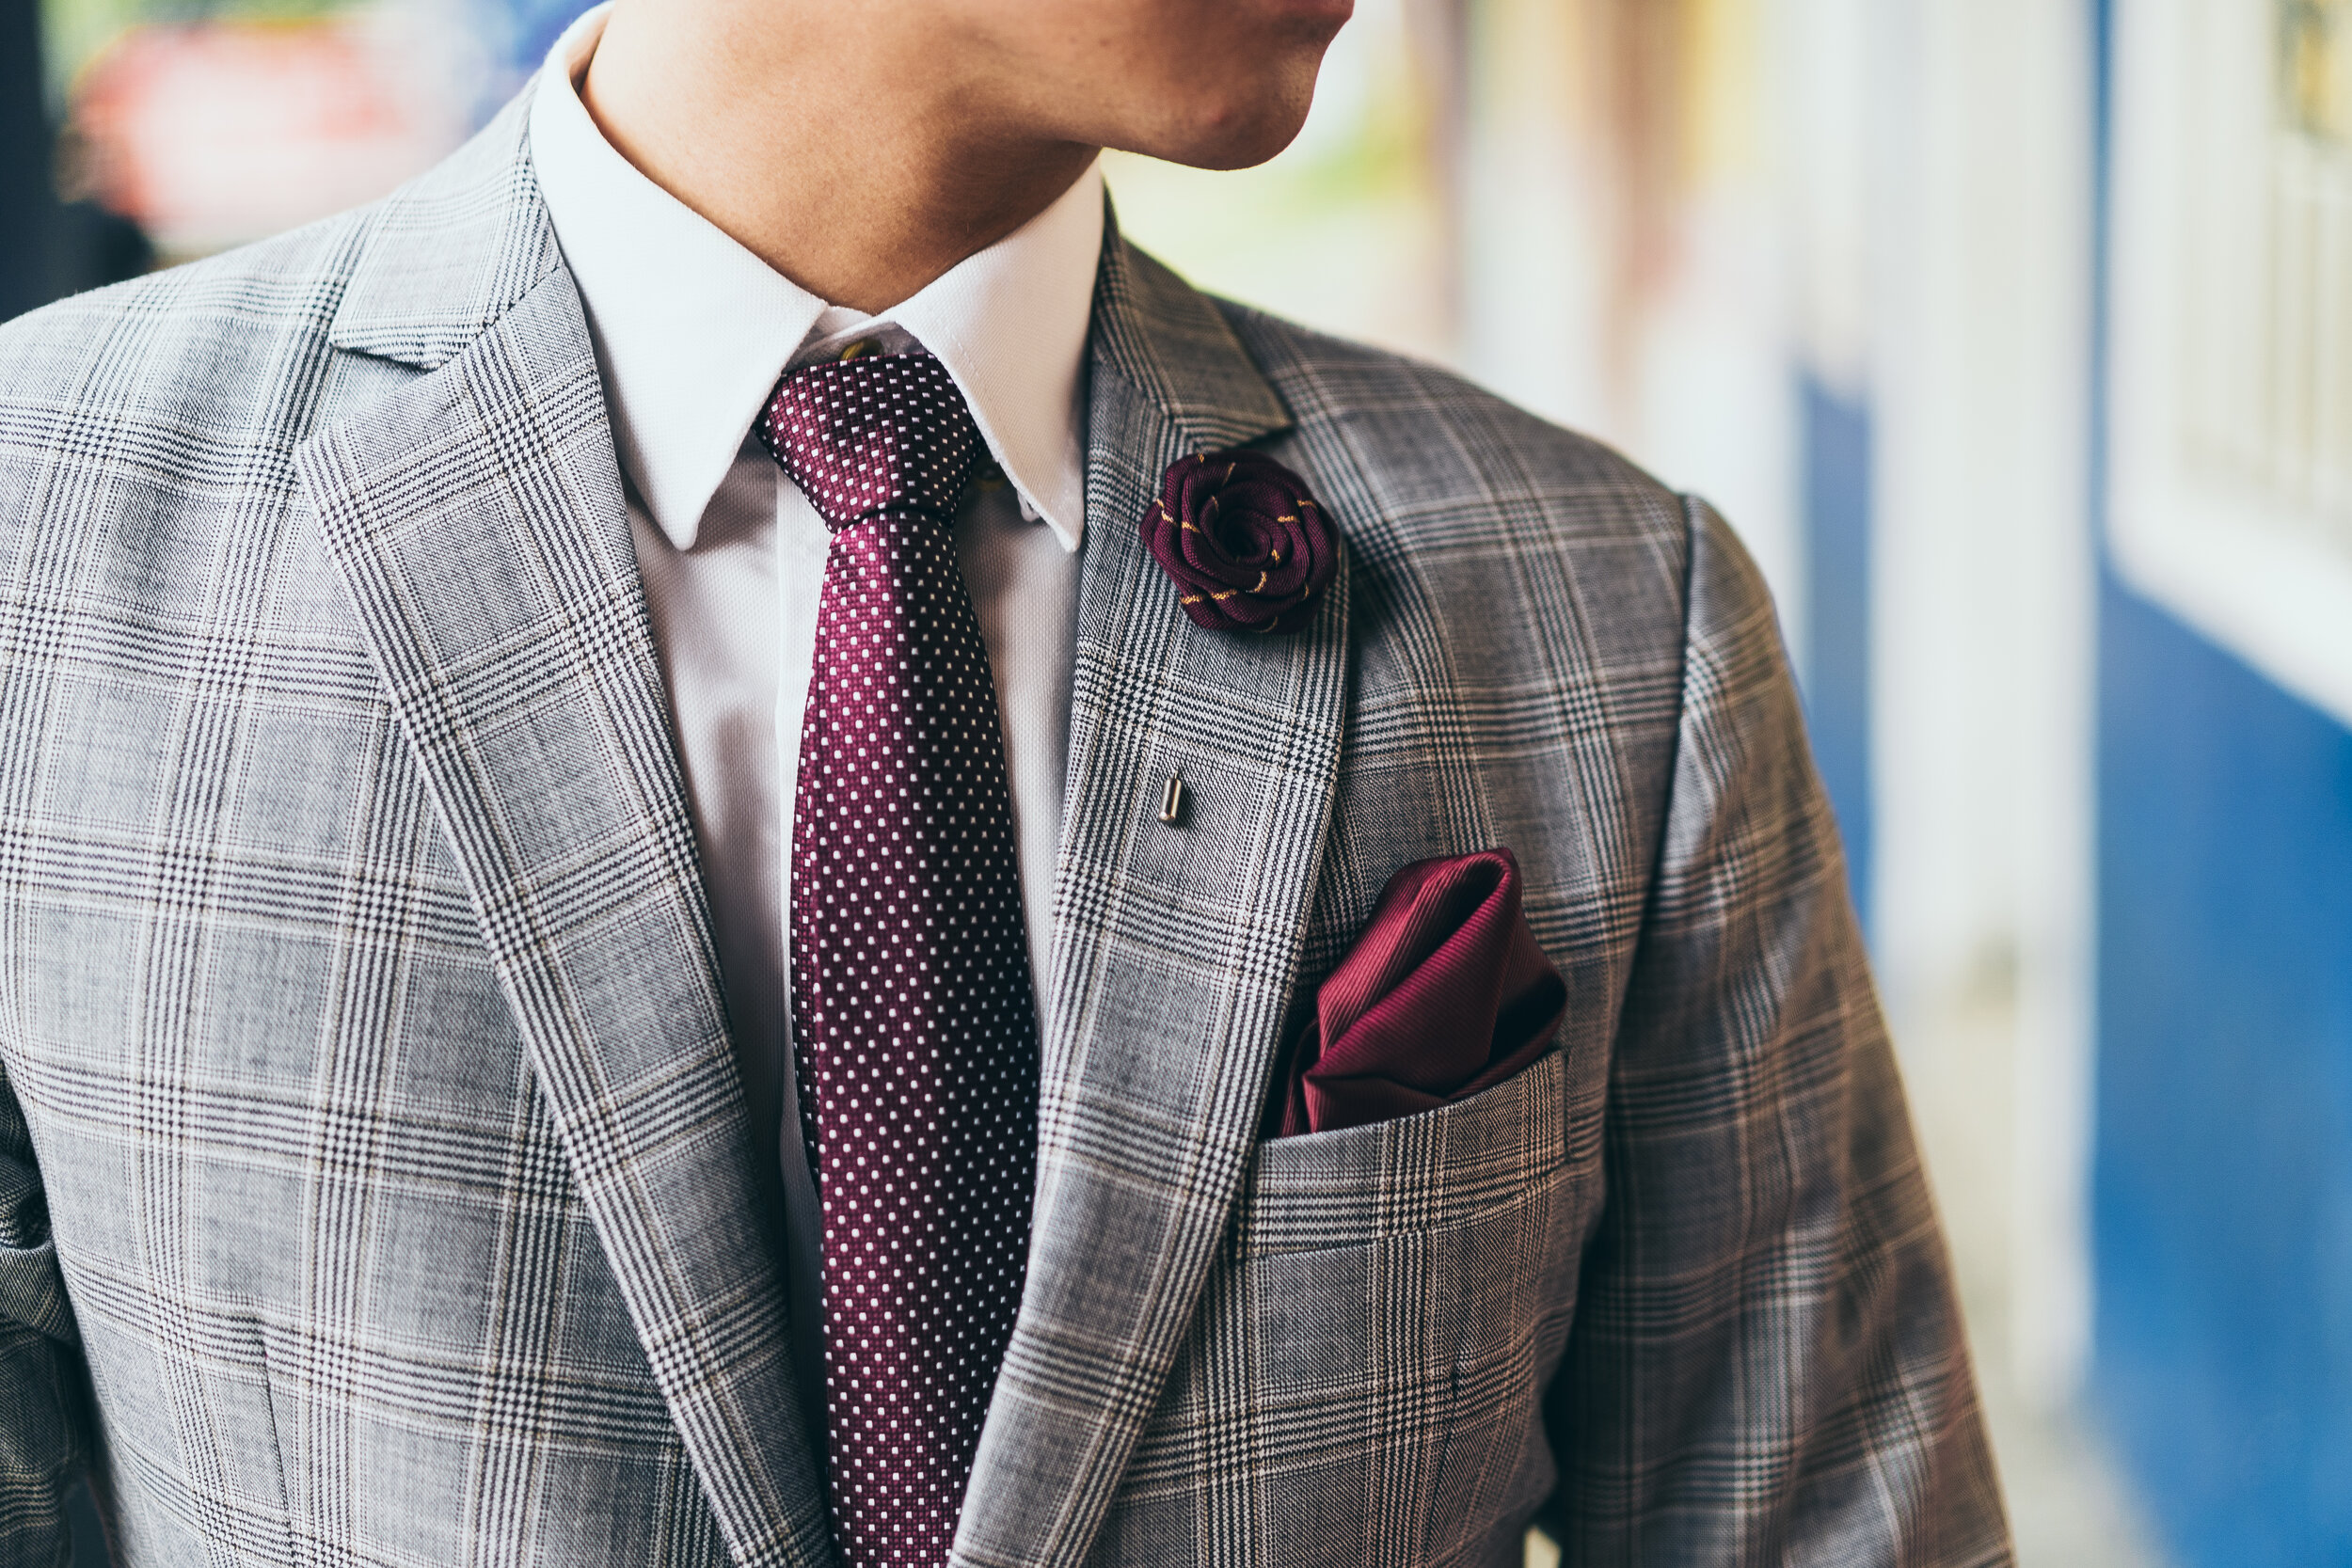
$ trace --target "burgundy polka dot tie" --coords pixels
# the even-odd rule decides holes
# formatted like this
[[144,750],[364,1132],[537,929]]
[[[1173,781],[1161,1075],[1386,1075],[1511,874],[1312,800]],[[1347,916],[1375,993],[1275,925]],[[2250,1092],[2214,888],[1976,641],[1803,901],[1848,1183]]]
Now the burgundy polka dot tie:
[[1013,828],[992,671],[950,535],[956,503],[979,454],[979,436],[957,387],[934,357],[887,356],[818,364],[785,376],[760,422],[762,440],[832,529],[799,765],[791,894],[792,1011],[804,1129],[815,1155],[821,1213],[826,1401],[834,1529],[850,1568],[946,1563],[983,1418],[1018,1305],[1025,1259],[1034,1171],[1039,1057]]

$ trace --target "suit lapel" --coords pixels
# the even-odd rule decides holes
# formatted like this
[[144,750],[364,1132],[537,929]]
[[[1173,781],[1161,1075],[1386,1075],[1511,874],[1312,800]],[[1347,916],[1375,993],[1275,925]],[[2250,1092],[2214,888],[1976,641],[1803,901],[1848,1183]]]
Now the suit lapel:
[[[476,268],[450,272],[430,223],[404,224],[396,204],[349,293],[337,341],[437,368],[322,430],[297,452],[297,467],[456,857],[575,1180],[707,1498],[738,1564],[828,1563],[834,1556],[786,1344],[785,1300],[771,1238],[760,1232],[751,1134],[724,1022],[710,928],[595,361],[575,288],[557,261],[519,146],[464,183],[464,158],[436,178],[461,187],[410,197],[489,214]],[[394,282],[402,267],[422,279],[402,308]]]
[[[1075,1564],[1087,1555],[1185,1332],[1250,1155],[1329,818],[1343,717],[1348,579],[1344,551],[1320,616],[1295,638],[1244,637],[1195,628],[1137,536],[1167,466],[1189,452],[1245,442],[1288,424],[1287,414],[1212,303],[1112,237],[1098,287],[1090,394],[1087,531],[1081,582],[1066,821],[1057,874],[1054,949],[1048,968],[1038,1197],[1025,1293],[980,1445],[954,1557],[959,1564]],[[1162,825],[1156,811],[1168,774],[1184,777],[1192,804],[1179,827]]]

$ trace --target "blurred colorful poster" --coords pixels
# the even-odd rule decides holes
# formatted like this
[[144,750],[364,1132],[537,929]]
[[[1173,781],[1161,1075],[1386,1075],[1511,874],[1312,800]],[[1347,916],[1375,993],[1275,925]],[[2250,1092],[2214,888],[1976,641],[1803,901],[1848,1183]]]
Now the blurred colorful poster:
[[392,0],[358,7],[188,8],[167,0],[54,0],[46,18],[51,84],[64,109],[63,194],[90,199],[140,224],[166,261],[184,259],[265,236],[378,197],[446,154],[520,84],[555,32],[583,7],[572,0],[549,4]]

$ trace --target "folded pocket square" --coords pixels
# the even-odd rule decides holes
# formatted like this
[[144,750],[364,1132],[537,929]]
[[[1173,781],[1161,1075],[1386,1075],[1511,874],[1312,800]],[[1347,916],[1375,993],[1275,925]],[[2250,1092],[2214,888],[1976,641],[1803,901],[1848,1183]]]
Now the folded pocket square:
[[1380,894],[1363,934],[1319,986],[1290,1050],[1279,1111],[1267,1117],[1276,1136],[1338,1130],[1408,1116],[1470,1097],[1534,1062],[1549,1042],[1565,1008],[1565,989],[1557,972],[1537,947],[1521,911],[1519,872],[1510,849],[1498,848],[1419,862],[1398,870]]

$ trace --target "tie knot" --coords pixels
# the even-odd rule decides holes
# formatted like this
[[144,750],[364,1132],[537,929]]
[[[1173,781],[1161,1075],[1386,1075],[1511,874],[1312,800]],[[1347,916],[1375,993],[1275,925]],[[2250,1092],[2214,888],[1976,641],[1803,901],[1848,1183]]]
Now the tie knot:
[[963,399],[943,364],[927,355],[872,356],[815,363],[781,378],[756,427],[761,441],[834,531],[888,510],[907,510],[948,520],[979,456],[980,436]]

